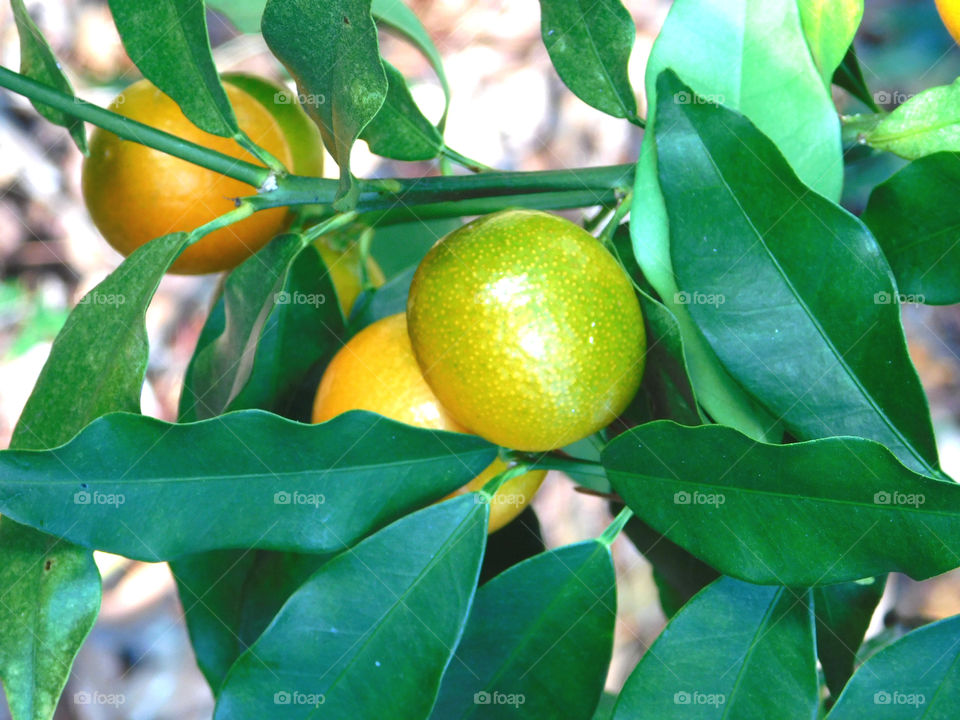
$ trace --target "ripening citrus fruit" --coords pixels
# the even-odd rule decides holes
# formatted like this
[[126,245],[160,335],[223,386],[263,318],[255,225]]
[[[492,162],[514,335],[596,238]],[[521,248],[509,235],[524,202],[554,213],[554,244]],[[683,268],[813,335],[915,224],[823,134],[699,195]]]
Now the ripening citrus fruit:
[[608,425],[626,407],[639,388],[645,357],[645,337],[640,307],[629,278],[608,251],[586,231],[563,218],[539,211],[513,210],[487,215],[446,235],[427,254],[414,275],[407,309],[411,344],[430,388],[459,423],[496,444],[525,451],[543,451],[568,445]]
[[291,171],[297,175],[322,177],[324,164],[323,144],[319,129],[303,109],[294,93],[282,85],[261,77],[244,73],[225,73],[220,77],[223,81],[241,89],[256,99],[273,117],[279,125],[290,147],[292,158]]
[[[90,154],[83,163],[82,187],[84,198],[92,219],[107,241],[124,256],[150,240],[175,231],[190,231],[235,208],[233,198],[255,193],[249,185],[132,141],[126,141],[108,131],[96,127],[90,138]],[[185,250],[172,267],[170,272],[195,274],[231,269],[261,248],[286,226],[288,215],[286,207],[260,211],[242,221],[213,232]],[[134,83],[115,99],[110,110],[233,157],[258,162],[232,139],[219,137],[199,129],[185,117],[176,103],[145,79]],[[279,125],[262,105],[247,93],[229,84],[224,86],[240,126],[253,140],[290,168],[293,155]]]
[[960,43],[960,0],[936,0],[936,5],[942,20],[945,26],[956,42]]
[[[313,410],[313,423],[323,422],[349,410],[360,409],[372,411],[401,422],[426,428],[467,433],[441,405],[423,378],[410,346],[405,316],[401,313],[380,320],[366,327],[344,345],[327,367],[318,389]],[[493,532],[507,524],[520,513],[538,489],[545,475],[545,471],[533,471],[508,481],[498,491],[491,502],[489,531]],[[478,489],[495,475],[507,468],[499,458],[473,480],[453,495]]]
[[[351,310],[364,285],[364,281],[360,250],[358,244],[335,234],[322,236],[314,243],[329,272],[337,293],[344,315],[349,316]],[[367,278],[373,287],[379,287],[384,283],[385,278],[381,269],[372,256],[368,256],[366,264]]]

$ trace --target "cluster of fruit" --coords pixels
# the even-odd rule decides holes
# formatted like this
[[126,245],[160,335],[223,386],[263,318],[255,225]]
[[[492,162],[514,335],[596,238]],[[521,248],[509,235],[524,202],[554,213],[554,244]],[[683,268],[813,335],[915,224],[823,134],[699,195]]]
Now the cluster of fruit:
[[[349,410],[366,409],[401,422],[435,430],[475,433],[500,446],[536,453],[560,448],[605,428],[622,412],[638,390],[643,370],[645,341],[641,310],[630,280],[608,250],[584,229],[561,217],[538,211],[506,210],[482,217],[442,237],[419,263],[410,289],[407,311],[370,324],[348,341],[330,362],[319,385],[313,409],[313,422],[322,422]],[[189,231],[232,209],[234,198],[250,193],[244,184],[99,129],[94,133],[82,180],[85,199],[95,223],[112,246],[125,255],[151,239],[175,231]],[[276,101],[286,90],[251,76],[226,76],[226,89],[243,131],[297,174],[318,174],[322,169],[322,144],[315,126],[296,103]],[[262,211],[210,234],[188,248],[171,268],[176,273],[202,273],[232,269],[287,227],[289,211],[281,208]],[[111,106],[114,111],[227,154],[253,161],[233,140],[210,135],[192,125],[173,102],[145,79],[129,87]],[[316,245],[332,276],[344,313],[348,313],[361,289],[364,261],[356,246],[332,247],[321,238]],[[530,471],[503,484],[491,502],[490,531],[498,529],[518,515],[542,483],[544,471]],[[498,459],[459,492],[476,490],[507,467]],[[365,275],[374,285],[384,281],[378,266],[369,259]]]

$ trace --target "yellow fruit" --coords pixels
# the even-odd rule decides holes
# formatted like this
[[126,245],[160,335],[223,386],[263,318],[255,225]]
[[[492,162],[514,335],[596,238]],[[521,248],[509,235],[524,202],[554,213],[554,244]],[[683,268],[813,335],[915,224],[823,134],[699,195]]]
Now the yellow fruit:
[[[466,432],[441,405],[424,380],[410,346],[405,315],[397,314],[380,320],[365,328],[350,340],[334,357],[325,371],[316,395],[313,411],[313,423],[323,422],[349,410],[360,409],[372,411],[401,422],[426,428],[458,432]],[[489,531],[493,532],[514,519],[530,500],[543,480],[545,471],[533,471],[505,483],[498,491],[491,502]],[[456,494],[479,488],[488,480],[506,468],[499,459]]]
[[253,97],[272,115],[279,125],[290,147],[292,158],[291,169],[295,174],[320,177],[323,173],[323,164],[324,156],[322,140],[319,129],[306,113],[294,93],[283,86],[270,80],[245,73],[225,73],[220,77],[223,81],[241,89]]
[[[356,243],[348,242],[344,248],[335,247],[335,240],[330,240],[326,235],[316,240],[315,245],[329,272],[345,316],[349,316],[351,310],[363,287],[363,275],[359,248]],[[381,286],[385,280],[382,270],[372,257],[368,256],[366,266],[367,277],[374,288]]]
[[936,0],[936,5],[942,20],[947,29],[956,42],[960,43],[960,1],[956,0]]
[[448,234],[430,250],[414,274],[407,311],[411,344],[427,382],[457,422],[496,444],[525,451],[544,451],[568,445],[608,425],[626,408],[641,383],[646,345],[641,311],[630,280],[610,253],[584,229],[562,218],[538,211],[512,210],[485,216]]
[[[125,140],[99,127],[91,135],[89,156],[84,161],[82,179],[83,196],[94,222],[107,241],[124,256],[150,240],[176,231],[190,231],[235,208],[234,198],[256,193],[249,185],[134,142]],[[247,219],[213,232],[185,250],[172,266],[171,273],[198,274],[231,269],[257,251],[287,226],[287,208],[274,208],[257,212]],[[185,117],[176,103],[145,79],[134,83],[115,99],[110,110],[236,158],[258,162],[231,138],[223,138],[201,131]],[[293,157],[279,125],[262,105],[241,89],[228,84],[224,86],[240,127],[257,143],[289,167]]]

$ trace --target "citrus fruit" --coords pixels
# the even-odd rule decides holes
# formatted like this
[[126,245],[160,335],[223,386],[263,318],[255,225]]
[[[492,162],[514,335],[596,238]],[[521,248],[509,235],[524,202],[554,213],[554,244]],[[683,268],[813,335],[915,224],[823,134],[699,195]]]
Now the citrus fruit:
[[960,1],[956,0],[936,0],[936,5],[942,20],[947,29],[956,42],[960,43]]
[[[316,240],[314,244],[325,264],[335,287],[340,304],[345,316],[349,316],[351,310],[357,298],[364,287],[364,280],[360,249],[356,242],[337,236],[329,236],[325,235]],[[372,256],[368,256],[366,263],[367,278],[374,288],[381,286],[385,280],[382,270]]]
[[[380,320],[366,327],[344,345],[329,364],[321,380],[315,399],[312,418],[315,423],[323,422],[349,410],[360,409],[372,411],[401,422],[426,428],[467,433],[445,410],[424,380],[410,346],[405,315],[401,313]],[[520,513],[538,489],[545,475],[545,471],[532,471],[511,480],[502,485],[491,501],[489,531],[493,532],[507,524]],[[473,480],[453,495],[477,489],[507,467],[499,458]]]
[[608,425],[626,407],[639,388],[645,357],[645,334],[640,307],[629,278],[611,254],[591,234],[563,218],[539,211],[509,210],[485,216],[446,235],[427,254],[414,275],[407,310],[411,343],[425,378],[441,402],[461,425],[499,445],[526,451],[550,450],[575,442]]
[[[249,185],[135,142],[125,140],[99,127],[91,135],[89,156],[84,160],[82,178],[83,197],[92,219],[107,241],[124,256],[154,238],[177,231],[190,231],[235,208],[234,198],[255,193]],[[189,274],[208,273],[232,268],[261,248],[287,225],[288,213],[286,207],[260,211],[238,223],[219,229],[186,249],[172,266],[171,272]],[[112,111],[233,157],[258,162],[231,138],[222,138],[199,129],[185,117],[176,103],[145,79],[132,84],[109,106]],[[241,128],[257,143],[289,167],[292,163],[292,154],[279,125],[261,104],[241,89],[228,84],[224,86]]]
[[319,129],[306,113],[300,103],[297,96],[283,85],[261,77],[244,73],[225,73],[220,77],[223,81],[241,89],[256,99],[273,117],[279,125],[290,147],[292,158],[292,164],[290,168],[294,174],[319,177],[323,175],[324,159],[323,144]]

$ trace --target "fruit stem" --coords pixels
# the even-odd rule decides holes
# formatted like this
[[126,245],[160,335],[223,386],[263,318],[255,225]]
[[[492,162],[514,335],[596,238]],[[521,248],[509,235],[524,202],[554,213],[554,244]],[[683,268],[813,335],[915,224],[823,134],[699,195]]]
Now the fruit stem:
[[604,531],[598,539],[602,543],[609,548],[620,532],[626,524],[633,516],[633,511],[628,507],[624,507],[608,527]]
[[248,217],[254,213],[256,209],[250,202],[243,200],[239,200],[236,208],[195,229],[189,233],[190,239],[187,245],[192,245],[198,241],[203,237],[221,228],[242,220]]
[[524,462],[519,462],[495,476],[478,491],[488,499],[492,498],[500,488],[509,481],[530,471],[531,466]]
[[39,103],[51,106],[69,115],[102,127],[125,139],[140,143],[241,181],[258,188],[264,183],[270,174],[270,170],[223,154],[128,118],[93,104],[0,66],[0,85]]
[[613,237],[616,230],[625,216],[629,213],[632,205],[632,190],[625,194],[618,204],[614,213],[601,232],[599,238],[608,249],[613,249]]
[[305,247],[323,235],[331,232],[351,223],[356,220],[357,216],[356,212],[348,212],[336,215],[313,226],[302,233],[304,244]]
[[242,148],[255,157],[264,165],[279,175],[284,175],[288,173],[288,169],[283,164],[283,163],[266,149],[258,145],[241,129],[234,135],[234,139]]

